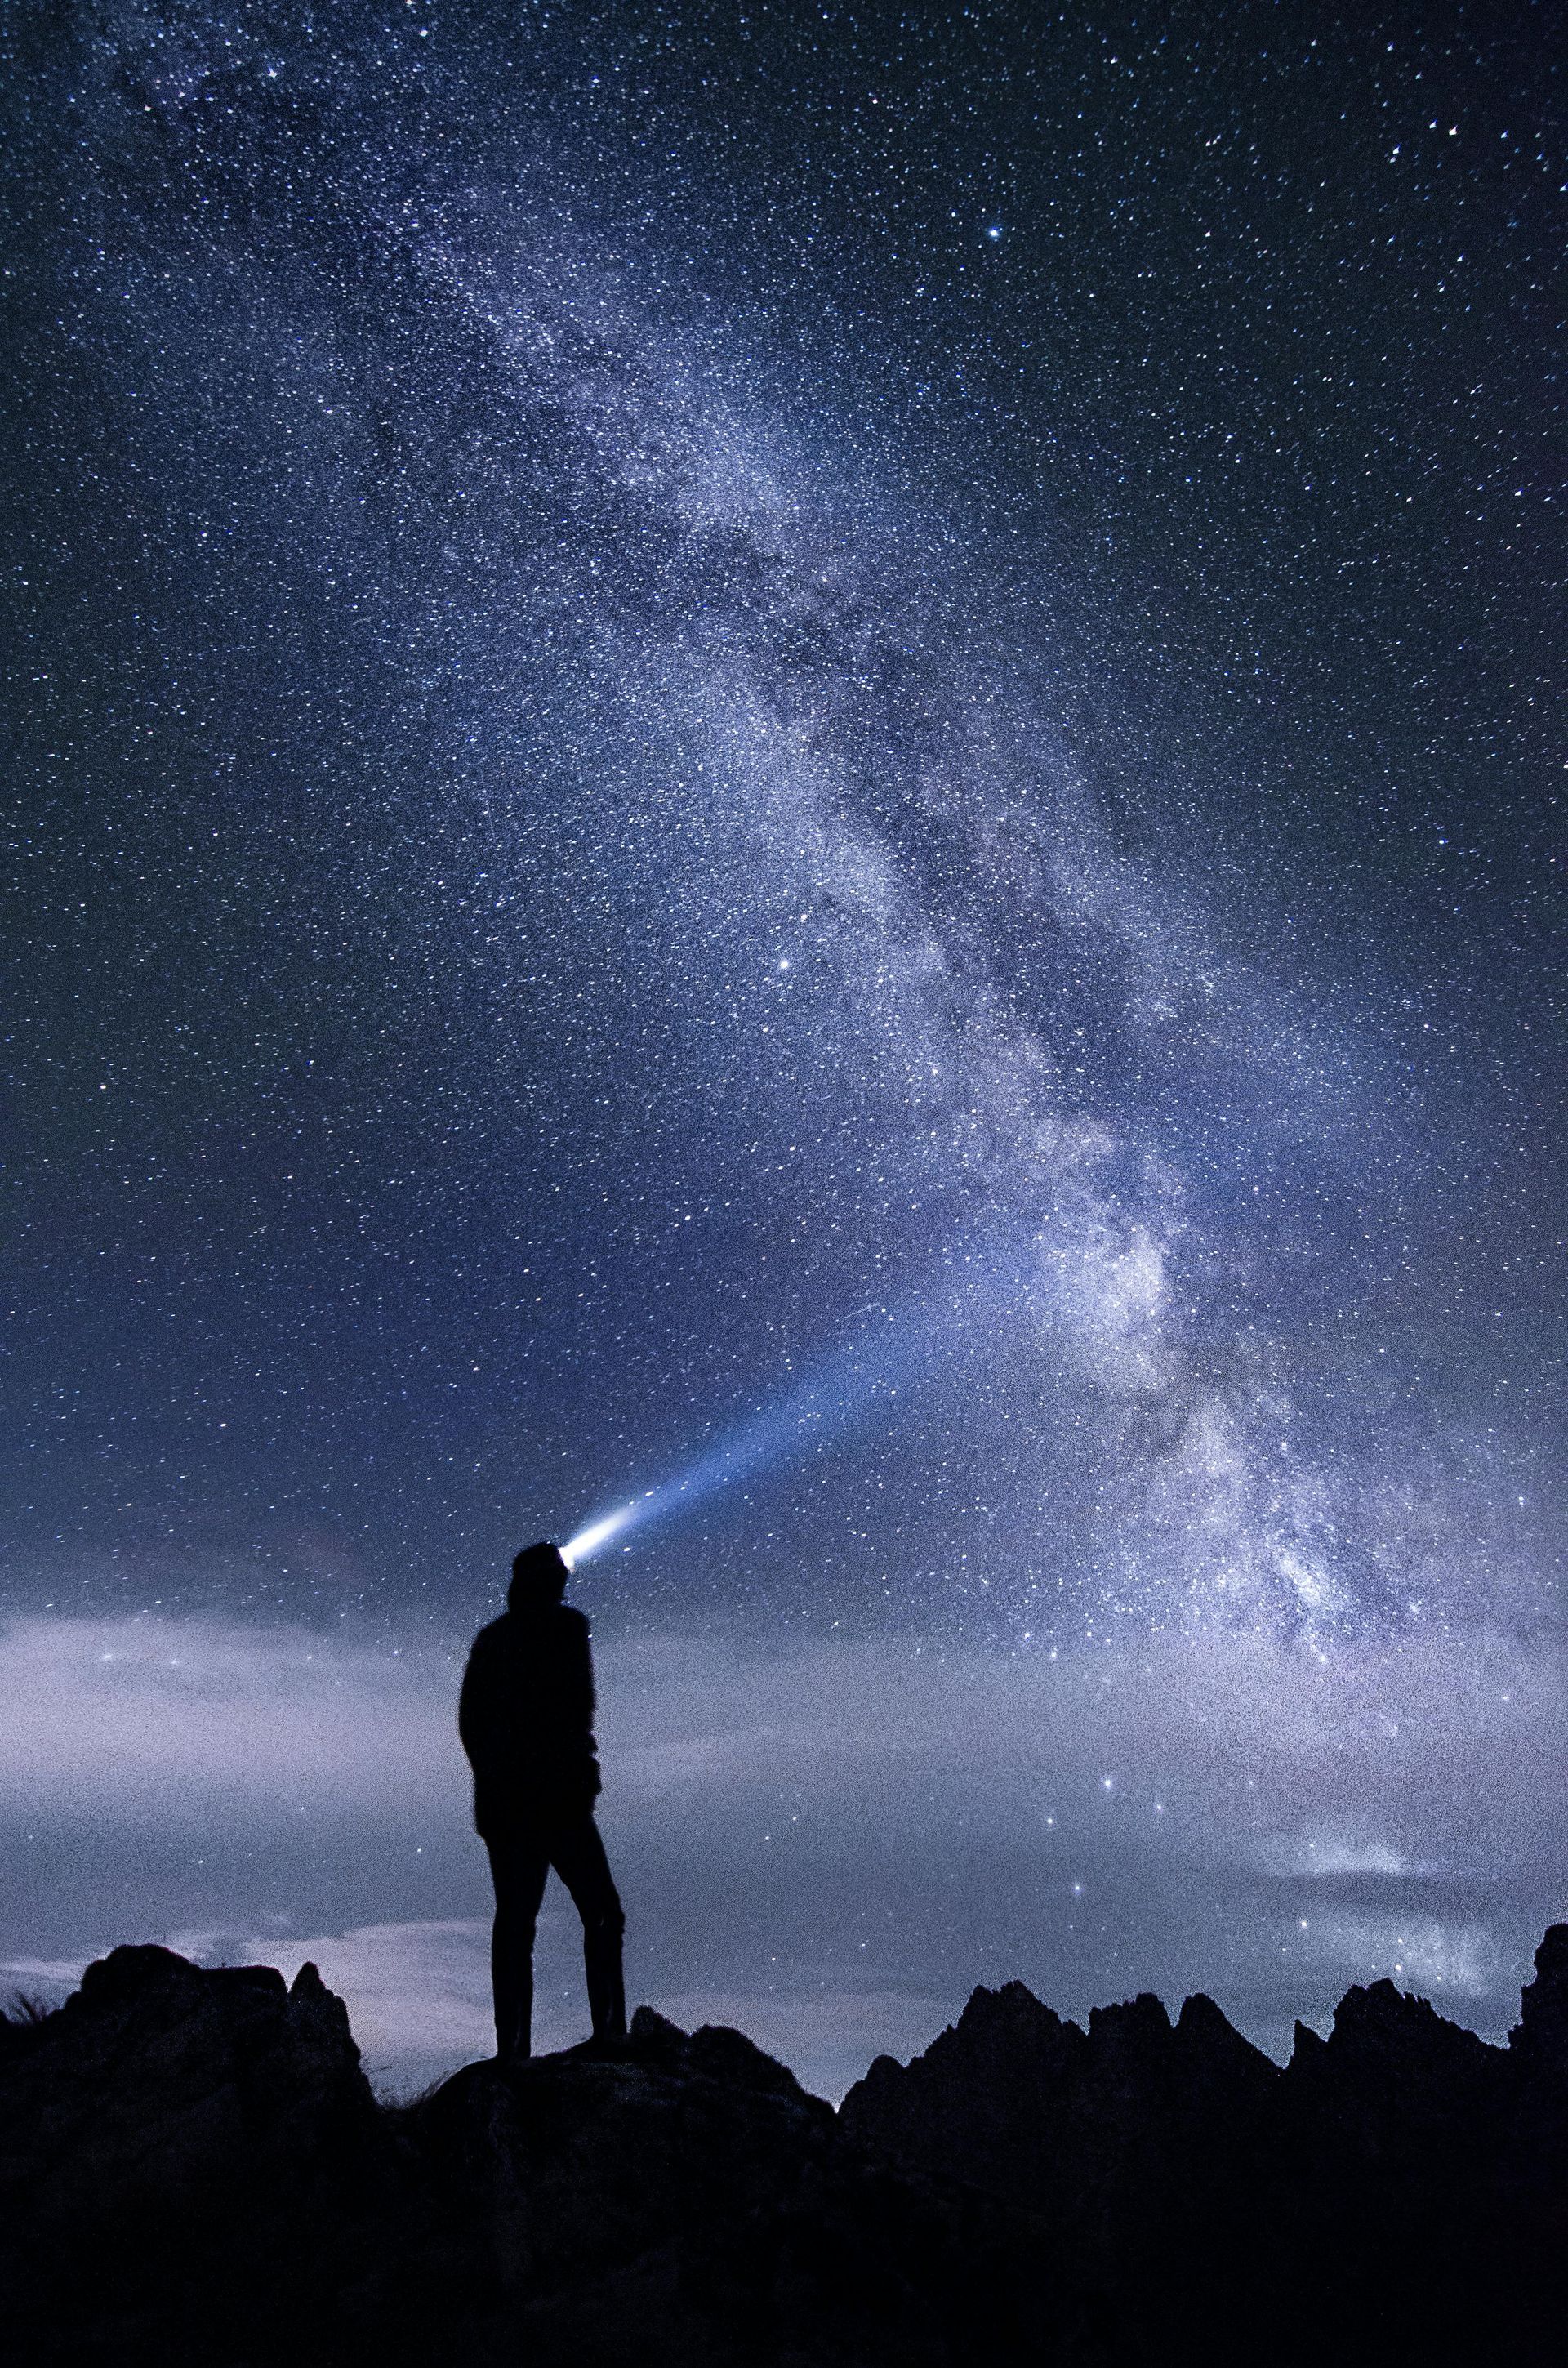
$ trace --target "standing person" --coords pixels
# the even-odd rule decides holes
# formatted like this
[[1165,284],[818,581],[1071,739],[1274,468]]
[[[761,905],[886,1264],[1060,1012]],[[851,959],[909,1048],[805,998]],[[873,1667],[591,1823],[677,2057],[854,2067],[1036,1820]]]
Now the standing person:
[[458,1716],[460,1737],[474,1774],[474,1824],[489,1852],[495,1900],[492,1958],[498,2057],[503,2062],[528,2057],[531,2044],[532,1954],[538,1912],[551,1866],[565,1884],[583,1921],[585,1973],[595,2042],[625,2035],[622,1943],[624,1918],[593,1812],[601,1783],[593,1724],[595,1702],[589,1625],[582,1611],[562,1603],[568,1567],[554,1543],[538,1543],[515,1556],[506,1613],[483,1629],[473,1642],[464,1676]]

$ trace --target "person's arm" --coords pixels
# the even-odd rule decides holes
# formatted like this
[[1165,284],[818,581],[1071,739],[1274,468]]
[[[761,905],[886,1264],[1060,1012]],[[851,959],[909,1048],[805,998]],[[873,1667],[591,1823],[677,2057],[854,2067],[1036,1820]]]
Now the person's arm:
[[590,1799],[597,1797],[602,1786],[593,1726],[596,1706],[590,1630],[586,1617],[574,1608],[570,1609],[570,1645],[563,1658],[562,1703],[574,1736],[579,1740],[591,1781]]
[[557,1697],[562,1727],[574,1731],[592,1728],[596,1705],[589,1626],[586,1617],[572,1606],[565,1611],[565,1629],[560,1645],[557,1667]]
[[487,1715],[489,1688],[486,1667],[488,1658],[483,1634],[471,1649],[460,1690],[458,1717],[460,1738],[471,1764],[474,1763],[488,1724]]

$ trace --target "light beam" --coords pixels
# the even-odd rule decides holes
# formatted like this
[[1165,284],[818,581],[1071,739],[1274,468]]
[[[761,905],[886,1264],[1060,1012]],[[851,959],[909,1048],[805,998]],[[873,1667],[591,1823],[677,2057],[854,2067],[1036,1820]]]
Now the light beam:
[[597,1554],[614,1540],[701,1500],[766,1465],[801,1454],[854,1423],[880,1393],[891,1398],[910,1373],[935,1361],[944,1348],[967,1333],[979,1315],[992,1315],[1016,1298],[1021,1279],[1017,1258],[1000,1260],[958,1247],[944,1261],[945,1277],[960,1288],[944,1308],[929,1284],[892,1310],[881,1309],[881,1323],[840,1345],[807,1380],[725,1434],[676,1477],[625,1502],[581,1529],[561,1550],[571,1569]]

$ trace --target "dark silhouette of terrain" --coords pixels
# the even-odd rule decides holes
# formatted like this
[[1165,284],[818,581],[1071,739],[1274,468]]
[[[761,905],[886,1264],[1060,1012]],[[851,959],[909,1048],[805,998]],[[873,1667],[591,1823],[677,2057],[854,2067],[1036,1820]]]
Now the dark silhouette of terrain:
[[491,1962],[499,2058],[527,2059],[531,2051],[532,1961],[538,1915],[551,1868],[561,1876],[583,1920],[585,1975],[594,2036],[601,2042],[623,2038],[626,2031],[622,1957],[624,1917],[593,1810],[602,1784],[593,1726],[595,1700],[589,1623],[581,1611],[562,1602],[569,1569],[559,1549],[546,1541],[523,1550],[514,1558],[506,1611],[476,1636],[465,1670],[459,1712],[460,1734],[473,1772],[474,1822],[489,1853],[495,1900]]
[[30,2366],[436,2362],[585,2368],[1140,2368],[1174,2363],[1502,2363],[1555,2358],[1568,2300],[1568,1925],[1548,1931],[1507,2047],[1489,2046],[1384,1981],[1346,1993],[1326,2041],[1302,2029],[1283,2071],[1244,2042],[1209,1999],[1189,1998],[1176,2022],[1148,1996],[1066,2024],[1017,1984],[974,1993],[960,2020],[907,2067],[881,2058],[835,2113],[734,2031],[682,2032],[643,2008],[619,2048],[470,2066],[411,2106],[379,2106],[364,2079],[344,2008],[307,1966],[289,1989],[270,1968],[202,1971],[158,1947],[116,1949],[56,2013],[0,2023],[0,2286],[8,2358]]

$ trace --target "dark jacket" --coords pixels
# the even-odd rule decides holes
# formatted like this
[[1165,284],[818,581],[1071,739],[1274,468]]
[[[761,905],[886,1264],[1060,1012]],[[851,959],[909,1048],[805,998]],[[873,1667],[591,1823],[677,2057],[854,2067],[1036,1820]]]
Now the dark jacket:
[[481,1836],[491,1840],[509,1827],[588,1813],[601,1787],[593,1723],[595,1704],[589,1624],[579,1610],[559,1604],[540,1611],[508,1611],[481,1631],[471,1650],[458,1710],[460,1734],[474,1775],[474,1823]]

